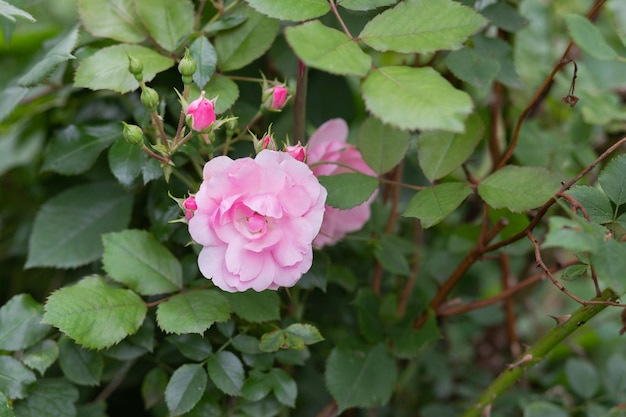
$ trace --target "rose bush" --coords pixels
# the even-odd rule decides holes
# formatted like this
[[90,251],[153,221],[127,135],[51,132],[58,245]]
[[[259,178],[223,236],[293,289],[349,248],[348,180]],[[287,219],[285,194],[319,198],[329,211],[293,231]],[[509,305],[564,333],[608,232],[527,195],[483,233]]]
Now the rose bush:
[[189,231],[193,240],[203,246],[198,259],[200,272],[222,290],[233,292],[253,289],[257,291],[293,286],[312,265],[312,242],[319,232],[322,222],[326,192],[306,164],[298,161],[285,152],[263,150],[254,158],[243,158],[235,160],[225,156],[216,157],[206,164],[203,171],[203,181],[195,198],[197,208],[189,222]]
[[[357,171],[367,175],[376,176],[375,172],[366,164],[360,152],[352,145],[346,142],[349,130],[346,122],[342,119],[332,119],[321,125],[311,137],[308,144],[307,161],[316,176],[326,176]],[[376,194],[375,192],[366,202],[351,209],[341,210],[326,205],[326,211],[320,233],[315,239],[314,244],[319,247],[335,244],[348,233],[361,229],[371,215],[370,205]]]

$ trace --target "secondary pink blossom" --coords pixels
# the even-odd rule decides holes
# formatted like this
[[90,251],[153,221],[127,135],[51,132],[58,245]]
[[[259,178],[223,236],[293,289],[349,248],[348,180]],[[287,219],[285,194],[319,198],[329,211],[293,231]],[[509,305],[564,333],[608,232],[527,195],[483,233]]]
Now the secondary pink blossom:
[[191,118],[191,121],[187,122],[191,124],[191,127],[194,131],[201,132],[210,127],[216,120],[216,115],[214,105],[214,100],[210,100],[204,97],[206,92],[202,91],[201,96],[189,104],[187,108],[187,118]]
[[280,111],[285,105],[289,97],[289,92],[287,88],[283,85],[279,84],[265,90],[263,95],[264,107],[270,110],[275,111]]
[[[311,169],[316,176],[324,176],[355,172],[344,166],[348,166],[366,175],[376,176],[375,172],[366,164],[356,147],[346,142],[348,135],[348,127],[344,119],[331,119],[319,127],[310,139],[308,144],[307,163],[311,165],[315,164]],[[370,205],[375,197],[376,191],[367,201],[360,205],[351,209],[341,210],[326,205],[326,211],[320,233],[314,241],[314,245],[320,247],[335,244],[348,233],[360,230],[371,216]],[[317,164],[320,162],[332,162],[329,164]],[[339,163],[341,166],[333,163]]]
[[193,217],[195,210],[197,210],[197,204],[195,200],[195,196],[189,196],[188,198],[184,200],[183,204],[184,212],[185,217],[189,220]]
[[244,291],[251,288],[257,291],[293,286],[312,265],[312,242],[319,232],[325,209],[326,190],[322,187],[307,165],[296,160],[285,152],[263,150],[254,158],[242,158],[233,160],[225,156],[216,157],[206,164],[203,171],[203,182],[195,196],[197,208],[188,225],[191,238],[203,247],[199,255],[198,262],[201,273],[221,289],[231,292]]
[[299,142],[298,144],[290,146],[285,146],[285,151],[297,160],[303,163],[306,158],[306,150]]

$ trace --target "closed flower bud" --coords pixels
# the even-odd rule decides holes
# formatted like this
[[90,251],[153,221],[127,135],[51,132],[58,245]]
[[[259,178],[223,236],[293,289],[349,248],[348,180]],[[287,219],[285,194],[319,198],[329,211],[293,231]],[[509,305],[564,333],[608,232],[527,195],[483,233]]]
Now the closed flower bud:
[[181,75],[184,84],[191,84],[193,75],[196,71],[196,63],[190,55],[189,49],[185,49],[185,55],[181,60],[178,65],[178,70]]
[[285,152],[289,154],[297,160],[303,163],[306,158],[306,150],[299,142],[298,144],[291,146],[289,146],[285,147]]
[[187,108],[186,117],[186,121],[189,127],[195,131],[206,133],[214,122],[216,121],[216,115],[214,106],[215,100],[210,100],[205,97],[205,93],[203,90],[200,97],[189,104]]
[[268,110],[277,112],[282,110],[289,98],[289,91],[283,84],[279,84],[272,87],[266,89],[263,93],[262,99],[263,103],[263,107]]
[[195,211],[198,207],[195,198],[196,197],[192,195],[183,201],[183,207],[185,216],[188,220],[192,218]]
[[123,129],[123,136],[126,141],[130,144],[136,146],[143,146],[144,144],[143,137],[143,133],[142,129],[138,126],[129,124],[122,122],[124,126]]
[[254,149],[257,154],[264,150],[271,150],[275,151],[278,150],[274,137],[271,131],[271,125],[267,133],[266,132],[260,140],[252,133]]
[[143,79],[143,65],[140,61],[133,57],[129,54],[127,54],[129,62],[129,64],[128,69],[130,73],[134,75],[135,79],[140,83]]
[[143,86],[141,95],[140,99],[143,105],[150,111],[155,111],[159,103],[159,97],[157,91],[149,87]]

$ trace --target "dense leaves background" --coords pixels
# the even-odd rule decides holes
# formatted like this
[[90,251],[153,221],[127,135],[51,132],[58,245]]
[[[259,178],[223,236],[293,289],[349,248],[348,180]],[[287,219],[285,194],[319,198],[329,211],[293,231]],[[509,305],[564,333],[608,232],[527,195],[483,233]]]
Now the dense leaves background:
[[[623,325],[618,299],[624,293],[626,156],[621,155],[626,116],[623,103],[626,81],[626,3],[620,1],[291,0],[197,1],[183,0],[0,0],[0,60],[0,403],[0,416],[104,416],[109,415],[296,416],[478,416],[486,406],[493,416],[618,416],[624,414],[626,359],[620,335]],[[254,154],[249,132],[261,137],[271,127],[278,141],[305,142],[319,124],[339,116],[350,124],[350,138],[379,179],[353,173],[320,178],[333,208],[352,208],[380,187],[368,224],[336,245],[315,251],[314,266],[293,289],[225,294],[198,274],[197,247],[192,245],[176,200],[198,190],[201,165],[214,155],[248,156]],[[180,98],[197,98],[201,90],[218,99],[216,109],[221,118],[233,117],[208,142],[196,136],[173,151],[156,138],[179,138]],[[260,111],[263,79],[285,81],[296,95],[280,114]],[[156,113],[149,112],[140,102],[140,83],[128,70],[128,54],[143,63],[143,81],[160,94]],[[151,156],[122,138],[122,121],[142,127]],[[198,66],[190,86],[184,87],[176,67],[187,47]]]

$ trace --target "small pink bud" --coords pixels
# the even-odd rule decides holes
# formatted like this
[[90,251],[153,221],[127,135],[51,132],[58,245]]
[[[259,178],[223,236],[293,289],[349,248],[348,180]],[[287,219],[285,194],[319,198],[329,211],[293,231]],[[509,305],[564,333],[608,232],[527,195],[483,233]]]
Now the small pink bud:
[[299,142],[298,144],[291,146],[289,146],[285,147],[285,151],[297,160],[303,163],[306,158],[306,150]]
[[183,205],[185,217],[189,220],[193,217],[195,210],[197,210],[197,204],[194,196],[189,196],[188,198],[184,200]]
[[214,106],[214,100],[205,99],[205,91],[202,91],[201,96],[189,104],[187,108],[187,118],[192,120],[187,122],[194,131],[202,132],[209,128],[216,120],[216,116]]
[[279,84],[265,90],[263,96],[263,106],[267,109],[271,111],[280,111],[285,105],[289,97],[289,92],[287,88],[283,85]]
[[253,134],[253,142],[255,150],[257,154],[264,150],[268,150],[277,151],[278,149],[270,127],[270,129],[261,139],[257,139]]

